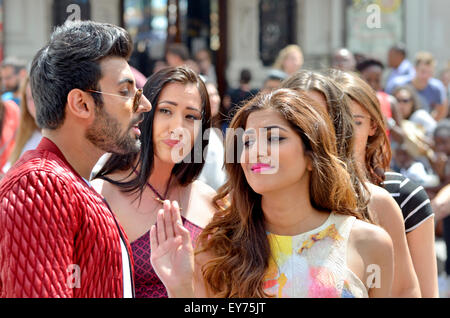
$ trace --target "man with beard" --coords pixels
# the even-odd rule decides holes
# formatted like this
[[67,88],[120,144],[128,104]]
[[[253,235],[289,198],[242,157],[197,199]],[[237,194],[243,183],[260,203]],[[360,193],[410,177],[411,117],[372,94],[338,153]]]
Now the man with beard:
[[80,21],[65,24],[54,31],[48,44],[37,53],[33,61],[30,76],[31,89],[36,106],[37,123],[42,130],[43,139],[37,149],[26,152],[10,170],[0,184],[0,297],[134,297],[133,261],[128,239],[103,198],[90,185],[88,179],[93,166],[103,153],[110,152],[122,154],[140,151],[140,132],[138,126],[143,118],[143,113],[151,109],[150,102],[136,89],[134,76],[127,62],[132,50],[131,36],[123,29],[112,25],[85,21]]
[[12,100],[18,105],[20,105],[20,93],[19,89],[22,81],[27,75],[26,66],[25,62],[15,57],[9,57],[4,60],[1,65],[0,70],[2,89],[3,94],[2,96],[2,100]]

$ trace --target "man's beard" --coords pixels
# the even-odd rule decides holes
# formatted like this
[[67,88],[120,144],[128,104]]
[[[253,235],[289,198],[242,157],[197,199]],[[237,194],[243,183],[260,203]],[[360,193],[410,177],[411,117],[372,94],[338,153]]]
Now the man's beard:
[[130,136],[130,129],[138,122],[142,119],[142,116],[132,121],[121,136],[121,127],[118,121],[106,112],[103,107],[98,107],[96,110],[96,116],[94,122],[86,131],[85,136],[92,144],[106,152],[121,154],[136,153],[140,151],[141,143],[138,137]]

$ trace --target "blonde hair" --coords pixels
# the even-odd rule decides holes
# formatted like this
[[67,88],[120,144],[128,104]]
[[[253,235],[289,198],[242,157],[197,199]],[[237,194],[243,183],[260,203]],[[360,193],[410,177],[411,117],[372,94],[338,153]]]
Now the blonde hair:
[[430,52],[422,51],[420,52],[418,52],[415,57],[415,66],[417,66],[420,64],[430,65],[430,66],[434,67],[436,66],[436,62],[434,57],[433,56]]
[[283,63],[287,56],[291,53],[298,53],[300,56],[303,64],[304,59],[302,51],[300,47],[301,46],[299,46],[295,44],[291,44],[282,49],[279,53],[273,65],[273,68],[281,70],[283,70]]
[[29,83],[29,77],[27,76],[23,81],[20,88],[21,104],[21,112],[19,125],[17,135],[16,142],[13,150],[9,159],[12,166],[19,158],[25,145],[35,131],[40,130],[36,123],[35,119],[30,113],[28,109],[27,98],[27,87]]

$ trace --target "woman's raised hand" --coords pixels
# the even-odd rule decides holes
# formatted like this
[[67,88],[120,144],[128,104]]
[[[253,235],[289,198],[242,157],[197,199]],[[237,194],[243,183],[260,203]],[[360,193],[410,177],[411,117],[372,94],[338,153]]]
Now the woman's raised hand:
[[183,226],[178,204],[176,201],[171,202],[167,200],[164,203],[164,208],[158,211],[157,220],[156,225],[153,225],[150,231],[151,255],[151,263],[156,273],[166,287],[169,297],[194,297],[193,277],[194,275],[194,254],[189,231]]

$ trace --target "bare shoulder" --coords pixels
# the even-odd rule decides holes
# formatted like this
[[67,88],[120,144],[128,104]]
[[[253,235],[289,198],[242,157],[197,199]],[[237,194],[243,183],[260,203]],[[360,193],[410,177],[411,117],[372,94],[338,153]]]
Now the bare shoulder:
[[376,245],[380,244],[382,245],[386,243],[391,244],[392,242],[390,237],[388,233],[384,229],[379,226],[360,220],[356,220],[353,225],[350,236],[350,240],[356,244],[361,244],[367,247],[372,244]]
[[371,195],[370,197],[369,208],[371,212],[375,217],[375,218],[384,228],[386,224],[402,224],[404,228],[404,223],[402,211],[397,203],[392,197],[388,191],[376,185],[370,184],[369,187]]
[[215,208],[213,204],[213,199],[217,193],[214,189],[209,186],[201,181],[197,180],[192,183],[191,204],[192,208],[188,209],[196,213],[194,214],[186,216],[189,220],[195,221],[194,223],[204,228],[211,220],[215,212]]
[[368,186],[371,195],[371,199],[373,198],[374,200],[379,201],[387,200],[390,201],[389,199],[391,199],[395,202],[389,192],[385,189],[379,186],[369,183],[365,184]]
[[202,196],[206,199],[210,198],[212,200],[213,198],[217,193],[214,189],[202,181],[198,180],[195,180],[193,183],[193,188],[198,194]]
[[366,263],[368,261],[372,262],[387,255],[393,254],[393,244],[390,236],[383,228],[360,220],[356,220],[352,228],[349,239],[349,243],[357,250]]
[[[90,181],[91,184],[96,191],[106,197],[112,195],[113,195],[119,191],[118,187],[117,187],[113,185],[109,182],[105,180],[100,178],[97,178]],[[126,172],[116,172],[112,174],[109,174],[107,177],[113,180],[120,181],[125,181],[129,180],[130,174],[127,170]]]

